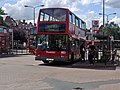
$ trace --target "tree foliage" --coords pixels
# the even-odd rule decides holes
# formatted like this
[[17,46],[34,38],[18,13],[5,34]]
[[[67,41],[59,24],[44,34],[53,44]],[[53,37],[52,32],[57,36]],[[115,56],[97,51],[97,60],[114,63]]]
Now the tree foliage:
[[[17,30],[13,30],[13,36],[14,34],[13,39],[16,40],[20,40],[22,42],[20,43],[27,42],[26,34],[24,30],[15,29]],[[0,16],[0,23],[1,21],[0,25],[6,26],[10,26],[7,24],[8,23],[4,21],[2,16]],[[2,8],[0,8],[0,15],[6,15],[6,14]],[[19,26],[15,27],[18,28],[18,27]]]
[[113,22],[109,23],[111,24],[106,24],[103,31],[104,31],[104,34],[109,36],[113,36],[115,40],[116,38],[116,40],[120,39],[120,26],[119,28],[118,24],[116,24]]
[[[4,21],[2,16],[0,16],[0,25],[7,26],[9,25]],[[3,11],[1,7],[0,9],[0,15],[6,15],[6,13],[4,11],[4,9]]]
[[22,42],[20,43],[27,42],[27,40],[25,32],[23,30],[19,31],[21,30],[14,30],[13,35],[14,35],[13,39],[14,37],[14,40],[20,40]]
[[6,13],[4,11],[4,9],[3,11],[1,7],[0,9],[0,15],[6,15]]

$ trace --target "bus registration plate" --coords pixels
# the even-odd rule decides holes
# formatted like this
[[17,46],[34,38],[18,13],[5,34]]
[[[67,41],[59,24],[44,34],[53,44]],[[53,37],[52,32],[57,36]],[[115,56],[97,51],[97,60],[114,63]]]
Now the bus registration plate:
[[45,60],[52,61],[55,59],[49,58],[48,58]]

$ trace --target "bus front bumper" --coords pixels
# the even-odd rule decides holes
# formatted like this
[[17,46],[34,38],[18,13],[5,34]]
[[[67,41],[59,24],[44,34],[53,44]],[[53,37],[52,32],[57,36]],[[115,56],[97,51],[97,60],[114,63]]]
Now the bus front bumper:
[[44,61],[59,61],[57,62],[61,61],[64,62],[69,60],[65,58],[55,58],[47,57],[35,56],[35,60]]

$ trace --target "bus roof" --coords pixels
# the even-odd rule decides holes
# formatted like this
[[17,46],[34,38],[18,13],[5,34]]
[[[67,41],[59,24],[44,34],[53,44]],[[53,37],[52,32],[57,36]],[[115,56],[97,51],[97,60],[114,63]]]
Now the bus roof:
[[78,18],[84,23],[86,23],[74,13],[69,9],[67,8],[59,8],[61,7],[58,8],[54,7],[56,8],[52,7],[54,8],[44,8],[40,9],[40,11],[50,9],[57,9],[66,10],[73,14]]
[[43,8],[39,10],[51,9],[60,9],[67,10],[71,11],[67,8]]

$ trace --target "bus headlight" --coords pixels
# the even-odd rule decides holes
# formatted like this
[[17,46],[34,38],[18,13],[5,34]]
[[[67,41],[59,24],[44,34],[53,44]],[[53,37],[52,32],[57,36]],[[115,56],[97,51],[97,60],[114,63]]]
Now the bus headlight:
[[36,54],[36,56],[41,56],[38,54]]
[[61,54],[66,54],[66,52],[65,51],[61,51]]
[[61,58],[64,58],[64,56],[61,56]]

